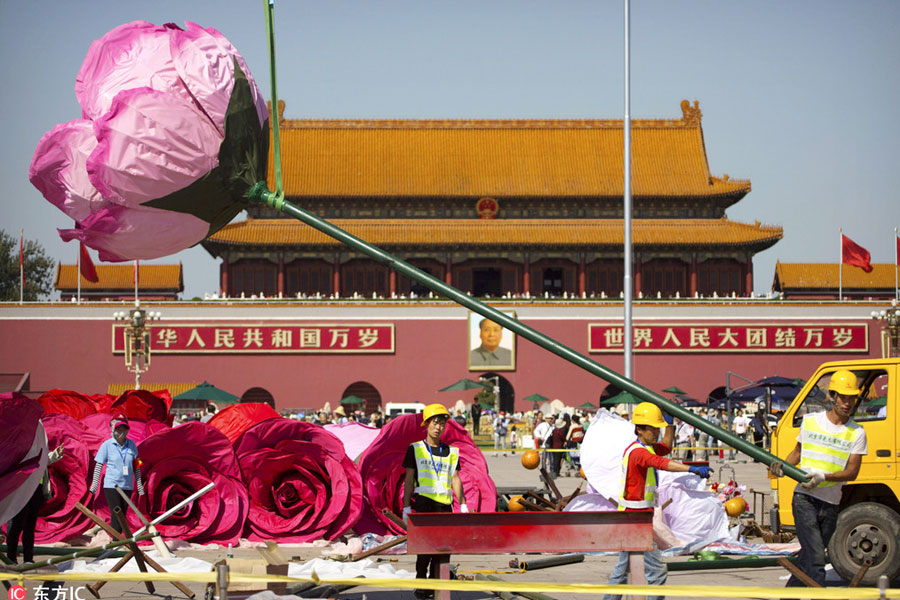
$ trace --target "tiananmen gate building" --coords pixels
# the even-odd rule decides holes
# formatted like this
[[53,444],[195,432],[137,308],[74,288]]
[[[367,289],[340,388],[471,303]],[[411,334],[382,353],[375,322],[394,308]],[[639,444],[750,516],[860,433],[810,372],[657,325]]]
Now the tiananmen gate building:
[[[623,124],[621,120],[465,120],[458,121],[350,120],[285,120],[281,133],[284,191],[288,199],[456,287],[477,296],[618,297],[623,289]],[[749,295],[753,288],[752,256],[781,240],[782,228],[730,221],[724,212],[751,191],[750,181],[710,174],[698,105],[682,101],[682,118],[632,121],[634,282],[635,295],[673,297]],[[263,207],[253,209],[249,219],[229,225],[202,243],[213,256],[222,258],[220,291],[229,296],[398,296],[425,292],[403,277],[297,221],[274,218],[275,213]]]

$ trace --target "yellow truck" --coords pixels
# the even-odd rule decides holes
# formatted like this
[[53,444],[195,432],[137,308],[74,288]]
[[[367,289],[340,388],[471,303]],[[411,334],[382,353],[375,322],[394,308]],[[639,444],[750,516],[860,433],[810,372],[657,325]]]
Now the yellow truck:
[[[865,428],[869,452],[863,457],[858,477],[844,486],[837,526],[828,548],[829,558],[836,572],[845,579],[851,580],[866,563],[870,564],[862,584],[875,585],[880,575],[887,575],[890,581],[900,576],[900,440],[900,358],[831,362],[821,365],[809,380],[781,418],[772,438],[771,453],[783,459],[795,447],[803,414],[827,410],[830,406],[827,391],[831,374],[840,369],[850,369],[858,378],[862,396],[852,419]],[[771,479],[777,504],[773,530],[794,528],[791,501],[796,482],[788,478]]]

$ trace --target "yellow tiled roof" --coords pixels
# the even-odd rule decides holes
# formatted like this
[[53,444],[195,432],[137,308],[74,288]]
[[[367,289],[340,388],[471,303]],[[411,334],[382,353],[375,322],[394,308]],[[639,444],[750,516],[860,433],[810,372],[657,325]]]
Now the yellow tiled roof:
[[[178,263],[169,265],[149,264],[139,264],[139,289],[169,290],[179,292],[184,290],[182,264]],[[98,282],[91,282],[81,276],[81,290],[134,290],[134,270],[132,262],[122,264],[96,264],[95,268],[98,276]],[[65,264],[58,264],[55,289],[60,290],[75,290],[78,285],[76,278],[77,272],[77,265]]]
[[[284,190],[288,197],[331,196],[364,197],[426,196],[431,197],[529,197],[533,196],[614,197],[623,195],[623,120],[287,120],[282,123],[281,136]],[[641,197],[701,197],[732,196],[738,199],[750,191],[750,181],[710,175],[698,109],[687,108],[683,120],[632,120],[633,195]],[[268,183],[274,189],[273,161],[270,148]]]
[[[623,244],[623,221],[618,219],[411,219],[332,219],[331,223],[374,245],[435,246],[482,246],[545,245],[571,246]],[[782,227],[745,224],[724,219],[633,219],[632,237],[635,245],[752,245],[768,247],[782,238]],[[209,238],[208,242],[230,245],[289,246],[338,246],[339,242],[298,221],[285,219],[250,219],[230,224]]]
[[895,278],[896,268],[894,264],[872,264],[873,269],[870,273],[866,273],[860,268],[854,266],[844,265],[842,271],[842,278],[837,263],[783,263],[776,263],[774,289],[778,290],[791,289],[838,289],[842,282],[844,289],[893,289],[895,285]]
[[[192,383],[172,383],[150,384],[142,382],[140,388],[153,392],[164,390],[168,390],[172,397],[179,395],[200,385],[200,382]],[[108,389],[107,394],[118,396],[126,391],[134,389],[134,382],[130,383],[112,383],[108,384]]]

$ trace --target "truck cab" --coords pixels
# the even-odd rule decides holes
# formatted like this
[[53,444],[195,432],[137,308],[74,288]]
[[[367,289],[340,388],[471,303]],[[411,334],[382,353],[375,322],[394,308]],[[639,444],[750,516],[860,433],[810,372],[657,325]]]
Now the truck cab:
[[[795,447],[802,419],[805,414],[830,410],[828,385],[833,372],[847,368],[857,376],[861,393],[853,419],[866,430],[868,451],[863,457],[857,480],[844,484],[837,526],[828,548],[829,558],[837,573],[845,579],[851,580],[864,565],[870,564],[862,583],[873,586],[882,573],[892,580],[900,575],[900,445],[897,440],[900,433],[900,358],[831,362],[823,364],[807,382],[780,420],[772,438],[772,454],[784,459]],[[778,522],[781,528],[792,529],[794,525],[791,506],[792,496],[797,483],[789,478],[771,479],[776,498]]]

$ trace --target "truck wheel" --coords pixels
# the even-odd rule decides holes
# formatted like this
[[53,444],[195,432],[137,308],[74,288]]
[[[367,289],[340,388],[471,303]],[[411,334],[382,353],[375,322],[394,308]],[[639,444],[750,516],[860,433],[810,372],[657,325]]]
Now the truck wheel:
[[844,579],[851,581],[868,558],[872,564],[859,584],[866,586],[875,586],[879,577],[886,574],[890,582],[900,575],[900,514],[881,504],[870,502],[864,502],[850,506],[839,514],[835,531],[828,546],[829,557],[836,572]]

